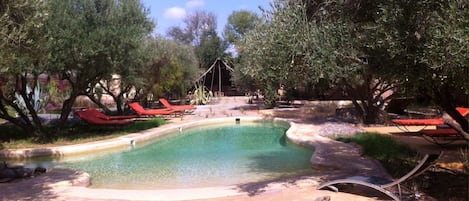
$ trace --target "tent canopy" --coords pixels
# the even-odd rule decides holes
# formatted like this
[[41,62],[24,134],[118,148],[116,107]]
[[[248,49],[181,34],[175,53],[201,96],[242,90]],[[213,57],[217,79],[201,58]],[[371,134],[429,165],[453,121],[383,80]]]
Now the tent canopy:
[[219,93],[229,95],[234,95],[235,90],[233,90],[231,79],[231,76],[234,71],[234,69],[226,64],[221,58],[217,58],[215,62],[196,80],[197,82],[202,81],[205,86],[210,90],[216,94]]

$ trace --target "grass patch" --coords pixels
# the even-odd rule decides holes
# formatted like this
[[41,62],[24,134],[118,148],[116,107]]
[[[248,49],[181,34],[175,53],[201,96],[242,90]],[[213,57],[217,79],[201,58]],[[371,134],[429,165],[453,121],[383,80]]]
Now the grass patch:
[[415,167],[418,163],[421,158],[416,151],[412,149],[408,146],[404,144],[398,142],[391,137],[378,134],[370,133],[362,133],[354,136],[340,137],[336,140],[349,143],[355,143],[359,145],[363,148],[363,154],[369,156],[378,160],[387,170],[391,175],[396,178],[402,176],[407,173]]
[[[160,126],[166,123],[165,119],[158,118],[144,121],[137,121],[131,124],[118,127],[98,126],[80,124],[67,127],[50,142],[46,143],[39,143],[34,141],[32,137],[19,128],[15,126],[6,125],[0,126],[0,149],[5,148],[13,149],[22,148],[39,148],[44,147],[77,144],[102,140],[109,139],[128,134]],[[52,127],[48,127],[51,133],[56,128]]]

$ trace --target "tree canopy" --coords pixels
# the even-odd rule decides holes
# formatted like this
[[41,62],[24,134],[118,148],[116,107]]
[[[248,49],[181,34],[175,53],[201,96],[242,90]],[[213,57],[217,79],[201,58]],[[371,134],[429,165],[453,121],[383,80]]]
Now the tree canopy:
[[438,1],[374,1],[360,0],[340,2],[303,0],[304,1],[276,1],[272,6],[272,10],[264,12],[264,23],[248,33],[240,44],[240,55],[246,59],[246,64],[241,71],[244,75],[257,81],[266,92],[267,97],[275,95],[274,86],[285,84],[290,87],[298,87],[309,82],[316,83],[322,79],[348,90],[349,95],[355,97],[357,109],[365,123],[377,118],[372,114],[377,112],[375,105],[384,91],[398,87],[402,90],[411,85],[420,91],[424,88],[432,94],[434,101],[446,110],[454,114],[454,99],[446,99],[454,96],[453,92],[467,94],[467,67],[465,63],[465,55],[467,44],[465,29],[466,20],[465,15],[467,2],[463,1],[442,2]]
[[245,10],[240,10],[238,11],[233,11],[230,15],[227,20],[227,24],[225,25],[223,34],[226,41],[227,41],[232,44],[239,41],[246,33],[254,29],[255,26],[259,23],[260,23],[260,17],[255,13]]
[[186,89],[192,86],[194,80],[197,75],[198,71],[197,59],[195,54],[194,49],[191,45],[185,44],[177,41],[166,39],[162,37],[149,37],[146,42],[145,49],[146,54],[145,63],[140,69],[139,78],[140,76],[142,82],[136,86],[139,90],[138,96],[145,97],[150,94],[154,97],[171,97],[180,98],[181,96],[186,94]]
[[188,44],[192,44],[195,49],[199,64],[199,68],[207,68],[218,58],[223,56],[227,46],[220,38],[216,30],[217,26],[216,17],[213,13],[205,11],[197,11],[193,13],[186,16],[184,20],[185,27],[179,27],[175,26],[170,28],[167,33],[172,39]]
[[51,65],[55,67],[54,72],[60,72],[64,79],[68,80],[71,86],[71,97],[65,101],[61,116],[62,123],[66,120],[76,97],[80,95],[87,95],[92,96],[92,90],[97,83],[114,73],[121,74],[135,73],[135,68],[142,64],[142,60],[139,49],[143,44],[145,36],[153,29],[153,23],[147,18],[148,12],[138,0],[75,0],[65,1],[51,1],[51,14],[50,19],[47,23],[48,29],[48,47],[51,57]]
[[[46,63],[47,57],[44,47],[46,43],[44,21],[48,19],[48,13],[46,3],[42,1],[32,1],[28,0],[10,1],[0,1],[0,23],[1,27],[0,32],[0,86],[0,118],[5,119],[22,128],[36,138],[44,138],[45,135],[42,124],[38,116],[39,105],[42,104],[39,93],[34,94],[38,96],[33,97],[31,90],[36,89],[38,75],[47,71],[47,67]],[[8,108],[13,108],[15,113],[20,117],[16,119],[14,114],[9,113]]]
[[[1,15],[0,20],[1,27],[0,32],[3,36],[0,40],[0,60],[2,83],[0,99],[0,118],[5,119],[21,127],[27,132],[38,138],[46,139],[51,137],[54,133],[46,133],[38,116],[38,102],[45,101],[40,87],[42,83],[36,82],[39,74],[43,73],[51,77],[67,80],[70,85],[70,96],[63,104],[60,122],[58,128],[63,126],[71,110],[76,97],[83,94],[94,98],[93,88],[99,82],[108,78],[112,74],[131,75],[137,73],[136,69],[143,63],[141,48],[145,38],[151,31],[154,25],[147,17],[148,12],[138,0],[61,0],[43,1],[21,0],[19,1],[1,1],[0,6]],[[9,113],[8,108],[13,108],[21,119],[14,118],[14,114]]]

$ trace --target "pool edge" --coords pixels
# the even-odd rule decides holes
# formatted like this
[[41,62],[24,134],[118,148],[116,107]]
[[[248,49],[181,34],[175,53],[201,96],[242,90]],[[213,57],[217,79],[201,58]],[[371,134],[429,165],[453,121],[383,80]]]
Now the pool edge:
[[177,131],[182,128],[183,129],[217,123],[227,123],[231,121],[235,122],[237,118],[241,122],[270,121],[288,123],[291,127],[291,122],[284,119],[276,118],[271,118],[248,116],[244,116],[242,117],[229,117],[205,119],[195,121],[183,122],[168,124],[158,127],[136,132],[110,139],[71,145],[58,146],[43,148],[6,149],[0,150],[0,160],[15,160],[28,159],[38,157],[61,157],[84,154],[96,151],[103,151],[134,146],[136,143],[140,143],[152,140],[157,138]]

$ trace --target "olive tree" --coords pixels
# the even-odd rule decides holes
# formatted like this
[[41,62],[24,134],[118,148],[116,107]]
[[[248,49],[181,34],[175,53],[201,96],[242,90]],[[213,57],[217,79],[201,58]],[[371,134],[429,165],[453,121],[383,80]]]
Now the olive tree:
[[146,41],[145,50],[146,55],[144,65],[139,69],[141,81],[135,85],[138,92],[136,99],[145,99],[148,95],[152,95],[154,97],[175,97],[180,98],[192,84],[198,72],[198,65],[196,56],[193,47],[187,44],[157,36],[158,37],[148,37]]
[[234,44],[243,38],[244,35],[248,32],[254,29],[255,26],[259,23],[260,23],[260,17],[255,13],[245,10],[240,10],[238,11],[233,11],[230,15],[227,20],[227,24],[225,25],[223,34],[226,41],[227,41],[231,44]]
[[[261,23],[261,19],[256,13],[245,10],[240,10],[238,11],[233,11],[227,19],[227,23],[224,28],[223,37],[227,44],[229,44],[233,51],[231,52],[237,53],[236,44],[243,39],[245,34],[249,32],[255,28],[255,26]],[[237,67],[243,65],[242,62],[243,58],[238,54],[236,58],[228,57],[224,58],[230,60],[230,66],[234,67],[234,72],[231,79],[238,89],[239,90],[247,92],[251,92],[255,91],[258,87],[254,79],[249,76],[245,76],[242,71],[242,67]]]
[[173,39],[187,44],[191,44],[195,48],[195,52],[197,56],[198,60],[199,68],[209,68],[212,63],[218,58],[223,56],[227,46],[221,39],[218,35],[216,28],[217,28],[216,17],[213,13],[205,11],[197,11],[188,15],[184,19],[185,27],[178,27],[176,26],[169,29],[167,34]]
[[467,58],[467,1],[435,1],[387,1],[367,2],[368,7],[364,10],[363,5],[353,7],[356,10],[360,10],[362,16],[366,13],[374,19],[374,25],[364,26],[372,40],[367,40],[366,50],[370,57],[370,62],[376,63],[374,70],[380,75],[394,81],[401,83],[400,88],[406,90],[411,94],[417,94],[422,93],[431,98],[433,102],[450,115],[459,125],[452,125],[461,128],[458,130],[464,130],[468,139],[467,131],[468,127],[467,120],[454,109],[458,106],[467,107],[467,97],[468,93],[467,86],[468,79]]
[[[239,68],[242,76],[255,81],[264,92],[266,100],[266,107],[273,107],[275,103],[276,90],[281,84],[286,86],[288,90],[300,86],[305,86],[312,82],[317,82],[329,72],[332,70],[330,55],[325,50],[319,49],[317,44],[321,43],[326,39],[319,28],[307,20],[304,7],[300,5],[291,5],[286,2],[275,2],[272,6],[272,10],[264,12],[263,21],[255,27],[252,31],[248,32],[240,42],[238,46],[239,50],[239,54],[243,61]],[[323,58],[323,62],[320,62],[314,58]],[[318,34],[318,37],[311,37],[314,33]]]
[[139,1],[135,0],[55,0],[50,2],[51,11],[47,26],[49,40],[47,46],[50,57],[50,62],[56,72],[60,72],[61,78],[69,81],[71,89],[70,97],[64,101],[60,119],[61,125],[64,125],[76,98],[80,95],[94,97],[93,89],[99,82],[114,73],[126,75],[135,71],[143,61],[139,49],[143,44],[144,39],[150,32],[154,25],[147,17],[148,12]]
[[[39,85],[37,81],[38,75],[47,71],[46,58],[47,54],[44,48],[46,41],[44,24],[48,17],[48,10],[44,1],[24,0],[8,0],[0,2],[0,98],[0,118],[4,119],[20,127],[27,133],[31,135],[38,140],[48,139],[49,135],[44,129],[38,113],[45,100],[39,90]],[[14,114],[9,112],[9,108],[12,108],[18,117]]]
[[324,79],[345,89],[355,105],[359,116],[363,123],[374,123],[380,110],[380,98],[382,94],[397,87],[403,88],[409,84],[432,91],[436,102],[445,109],[466,129],[467,121],[463,121],[454,109],[453,92],[467,94],[467,77],[467,68],[464,64],[464,52],[467,45],[464,32],[466,2],[460,1],[443,2],[437,1],[376,1],[358,0],[341,2],[329,1],[292,1],[275,1],[272,10],[264,13],[265,23],[254,30],[245,37],[240,53],[249,58],[243,71],[257,80],[269,90],[279,82],[290,83],[296,87],[301,81],[311,81],[315,82],[319,79]]

